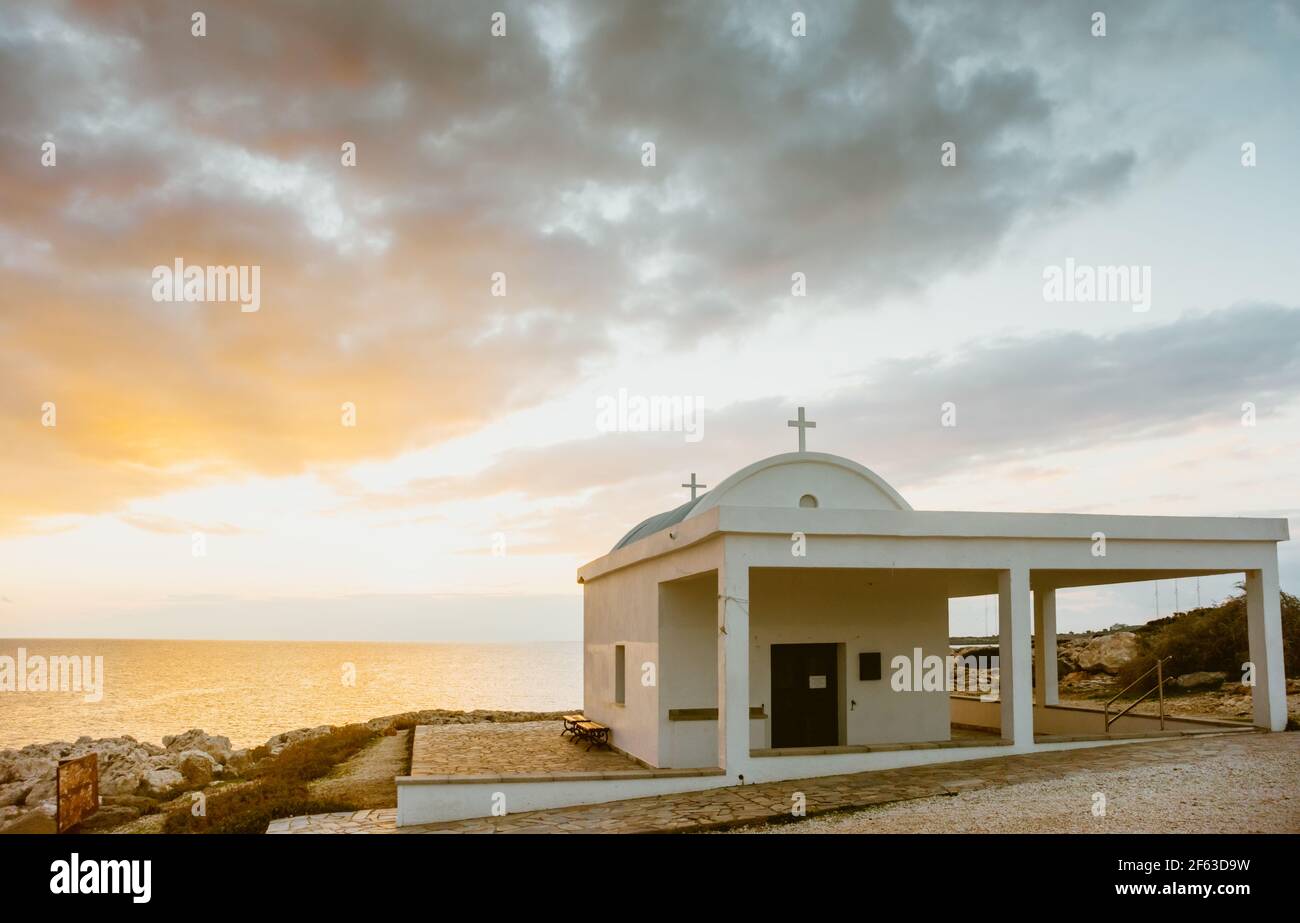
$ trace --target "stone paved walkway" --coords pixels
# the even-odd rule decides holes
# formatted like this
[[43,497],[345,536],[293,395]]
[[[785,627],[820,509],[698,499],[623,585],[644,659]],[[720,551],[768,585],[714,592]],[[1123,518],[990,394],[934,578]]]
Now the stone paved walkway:
[[412,751],[411,776],[535,774],[539,772],[601,772],[643,769],[640,764],[619,752],[573,741],[570,735],[560,736],[562,725],[556,721],[542,722],[483,723],[450,725],[421,725],[416,728]]
[[[316,815],[273,821],[267,833],[541,833],[545,832],[636,833],[713,830],[753,824],[789,821],[796,793],[804,794],[807,816],[990,787],[1059,778],[1072,773],[1107,771],[1220,754],[1235,748],[1246,761],[1251,744],[1265,735],[1231,732],[1140,743],[1010,756],[838,776],[722,788],[586,806],[402,828],[395,827],[395,809]],[[1300,746],[1300,734],[1287,734],[1282,745]]]

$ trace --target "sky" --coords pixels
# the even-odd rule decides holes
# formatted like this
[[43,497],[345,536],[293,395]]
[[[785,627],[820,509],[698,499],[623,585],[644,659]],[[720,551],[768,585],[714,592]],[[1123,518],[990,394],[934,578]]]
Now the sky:
[[[645,517],[683,502],[691,471],[708,485],[759,458],[795,448],[786,422],[802,404],[817,423],[808,448],[853,457],[889,481],[915,508],[1282,517],[1300,521],[1300,118],[1300,2],[1152,2],[1112,7],[1101,36],[1088,3],[491,3],[221,3],[196,26],[193,3],[0,4],[0,636],[440,640],[574,639],[581,623],[576,571]],[[1234,577],[1061,591],[1062,631],[1139,622],[1233,593]],[[258,267],[257,311],[233,301],[158,300],[154,270],[183,265]],[[1068,263],[1149,272],[1149,302],[1048,299],[1044,274]],[[698,433],[607,431],[597,409],[620,393],[701,401]],[[953,633],[983,633],[988,602],[953,603]],[[1300,555],[1291,541],[1279,547],[1283,590],[1300,589]]]

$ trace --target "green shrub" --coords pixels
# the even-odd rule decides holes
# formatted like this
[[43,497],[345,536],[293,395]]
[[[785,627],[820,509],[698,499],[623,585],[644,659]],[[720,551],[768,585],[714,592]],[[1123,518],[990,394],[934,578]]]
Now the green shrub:
[[[1250,659],[1245,593],[1226,600],[1218,606],[1198,609],[1153,621],[1137,631],[1144,652],[1120,670],[1119,677],[1120,684],[1127,685],[1156,664],[1157,659],[1170,658],[1164,665],[1164,675],[1171,676],[1200,671],[1220,671],[1226,673],[1231,681],[1241,676],[1241,664]],[[1300,599],[1282,592],[1282,622],[1284,671],[1288,676],[1300,675]],[[1137,694],[1154,687],[1154,675],[1133,690]]]

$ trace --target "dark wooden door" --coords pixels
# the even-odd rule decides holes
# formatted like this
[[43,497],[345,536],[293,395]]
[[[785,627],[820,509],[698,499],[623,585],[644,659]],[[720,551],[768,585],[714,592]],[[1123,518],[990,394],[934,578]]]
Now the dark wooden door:
[[771,650],[772,705],[772,744],[773,748],[833,746],[838,744],[838,707],[837,644],[773,644]]

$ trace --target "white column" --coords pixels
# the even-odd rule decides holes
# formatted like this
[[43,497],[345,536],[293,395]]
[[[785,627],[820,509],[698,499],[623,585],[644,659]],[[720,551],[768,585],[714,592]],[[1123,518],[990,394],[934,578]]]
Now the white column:
[[1031,649],[1030,638],[1031,606],[1028,569],[1021,565],[998,573],[999,599],[999,690],[1001,705],[1001,737],[1018,746],[1033,744],[1033,708],[1031,682]]
[[718,701],[719,705],[718,744],[719,765],[733,778],[744,772],[748,763],[750,746],[749,709],[749,584],[747,563],[735,561],[728,552],[719,571],[718,642]]
[[1263,569],[1246,571],[1246,585],[1249,652],[1254,668],[1253,708],[1255,725],[1275,731],[1283,731],[1287,721],[1287,707],[1283,661],[1280,590],[1276,554],[1274,549]]
[[1041,589],[1033,591],[1034,617],[1034,681],[1037,692],[1035,699],[1037,704],[1059,705],[1059,692],[1057,662],[1056,603],[1055,589]]

